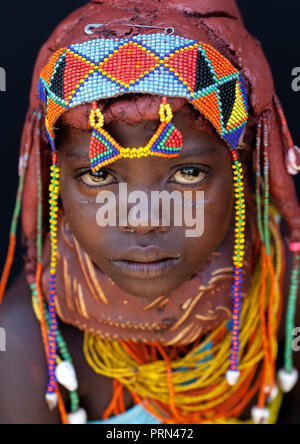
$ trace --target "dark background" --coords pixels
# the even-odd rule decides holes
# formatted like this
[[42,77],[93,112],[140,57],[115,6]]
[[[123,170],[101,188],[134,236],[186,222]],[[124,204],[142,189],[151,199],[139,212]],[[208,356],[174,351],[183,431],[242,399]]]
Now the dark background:
[[[51,2],[38,0],[22,1],[2,1],[0,9],[0,66],[6,69],[7,77],[7,92],[0,94],[0,111],[1,163],[0,178],[1,200],[0,225],[0,270],[2,270],[6,254],[10,220],[12,215],[17,185],[17,175],[18,153],[21,131],[28,103],[28,97],[33,67],[39,49],[60,21],[76,8],[85,4],[85,0],[51,0]],[[294,67],[300,66],[299,33],[300,2],[293,0],[278,1],[244,0],[238,0],[247,28],[260,39],[271,65],[275,80],[278,94],[282,100],[291,131],[296,142],[300,143],[300,128],[298,124],[300,99],[300,93],[293,92],[291,86],[292,79],[291,72]],[[22,251],[19,247],[13,273],[14,277],[20,269],[22,262]],[[300,193],[300,182],[298,178],[297,187]]]

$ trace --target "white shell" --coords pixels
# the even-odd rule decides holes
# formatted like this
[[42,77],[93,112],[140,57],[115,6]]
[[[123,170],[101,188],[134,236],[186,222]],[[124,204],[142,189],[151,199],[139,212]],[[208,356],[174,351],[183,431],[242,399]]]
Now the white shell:
[[236,385],[240,377],[240,372],[238,371],[233,371],[229,370],[226,374],[226,378],[229,385],[232,386]]
[[70,362],[64,361],[63,360],[56,368],[56,372],[55,372],[57,380],[60,384],[68,390],[71,391],[76,391],[78,388],[78,383],[75,370],[73,366]]
[[251,411],[251,414],[254,424],[267,424],[269,420],[270,416],[270,410],[266,408],[263,409],[258,407],[254,407]]
[[45,397],[49,408],[50,410],[54,410],[57,406],[58,402],[58,398],[56,393],[49,394],[47,393]]
[[298,159],[300,156],[300,151],[299,147],[295,146],[290,148],[289,149],[289,150],[286,157],[286,163],[287,169],[290,175],[296,175],[299,173],[300,169],[300,164],[297,163],[297,153],[298,155]]
[[83,409],[81,408],[76,411],[76,412],[68,414],[68,421],[69,425],[80,425],[87,424],[87,420],[88,420],[86,411]]
[[[271,404],[277,397],[279,393],[279,387],[275,384],[273,387],[273,388],[270,395],[269,395],[267,400],[269,405],[270,404]],[[265,393],[268,394],[269,394],[270,388],[271,387],[267,386],[265,388]]]
[[298,381],[299,377],[299,373],[297,369],[293,369],[293,371],[291,372],[287,372],[287,371],[283,369],[279,371],[278,376],[279,384],[281,388],[284,393],[288,393],[291,392],[296,385]]

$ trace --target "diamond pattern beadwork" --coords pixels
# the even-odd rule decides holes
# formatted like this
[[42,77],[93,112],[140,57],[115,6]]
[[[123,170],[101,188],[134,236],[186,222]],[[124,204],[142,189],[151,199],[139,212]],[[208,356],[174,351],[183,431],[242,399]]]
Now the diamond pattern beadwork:
[[166,158],[171,158],[178,157],[183,147],[183,138],[181,133],[172,123],[173,114],[170,106],[167,102],[167,98],[163,97],[159,112],[161,123],[158,129],[145,147],[133,148],[124,148],[103,128],[104,122],[104,117],[99,108],[97,108],[97,102],[93,102],[90,118],[90,123],[93,130],[90,145],[90,158],[92,171],[95,172],[121,158],[138,158],[150,156],[154,156]]
[[207,44],[173,35],[158,34],[139,35],[128,39],[97,39],[81,44],[75,44],[61,49],[55,53],[41,73],[39,89],[40,95],[46,106],[46,127],[52,148],[55,148],[54,126],[59,116],[67,110],[82,104],[113,97],[127,93],[147,93],[170,97],[183,97],[193,104],[214,126],[219,134],[229,145],[232,149],[236,149],[248,118],[247,92],[244,79],[241,74],[228,60],[212,47]]

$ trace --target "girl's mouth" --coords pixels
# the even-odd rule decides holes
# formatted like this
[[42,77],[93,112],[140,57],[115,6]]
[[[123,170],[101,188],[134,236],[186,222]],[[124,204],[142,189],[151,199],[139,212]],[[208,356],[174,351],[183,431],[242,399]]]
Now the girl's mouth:
[[124,274],[131,278],[144,279],[151,279],[160,277],[169,273],[177,266],[180,261],[180,255],[165,252],[156,247],[140,248],[142,247],[134,247],[126,252],[120,257],[116,259],[110,258],[111,262]]
[[162,259],[162,260],[151,262],[136,262],[123,260],[119,261],[113,261],[113,264],[120,269],[121,272],[130,277],[141,279],[146,279],[157,278],[167,274],[171,272],[175,268],[179,261],[179,259]]

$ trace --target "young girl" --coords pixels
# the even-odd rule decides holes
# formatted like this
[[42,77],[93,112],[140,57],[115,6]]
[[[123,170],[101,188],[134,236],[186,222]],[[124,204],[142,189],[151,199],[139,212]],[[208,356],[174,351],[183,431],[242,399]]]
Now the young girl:
[[[291,356],[298,285],[300,241],[300,212],[291,175],[299,171],[299,150],[294,146],[273,84],[271,72],[258,42],[247,33],[234,1],[164,1],[94,1],[70,15],[56,30],[39,54],[34,74],[29,109],[24,128],[20,157],[20,182],[8,256],[0,287],[2,299],[13,257],[17,221],[22,201],[22,221],[27,250],[25,271],[5,297],[0,312],[0,325],[6,329],[9,350],[2,356],[0,371],[1,388],[0,419],[2,423],[163,423],[167,424],[276,423],[284,392],[294,389],[299,374]],[[134,199],[126,203],[121,197],[121,184],[130,193],[142,193],[150,202],[154,191],[166,196],[179,196],[180,206],[173,199],[169,225],[160,217],[153,218],[153,209],[134,211]],[[202,236],[187,237],[188,223],[176,224],[176,216],[189,210],[194,219],[200,207],[204,208],[204,228]],[[284,306],[288,306],[286,321],[285,367],[277,373],[278,341],[285,341],[279,326]],[[108,212],[115,211],[119,223],[104,225],[99,213],[103,195],[115,197],[115,207],[107,205]],[[292,269],[286,272],[283,239],[279,227],[280,215],[288,222]],[[190,201],[182,200],[189,191]],[[200,203],[197,192],[205,197]],[[290,421],[300,421],[296,414]]]

